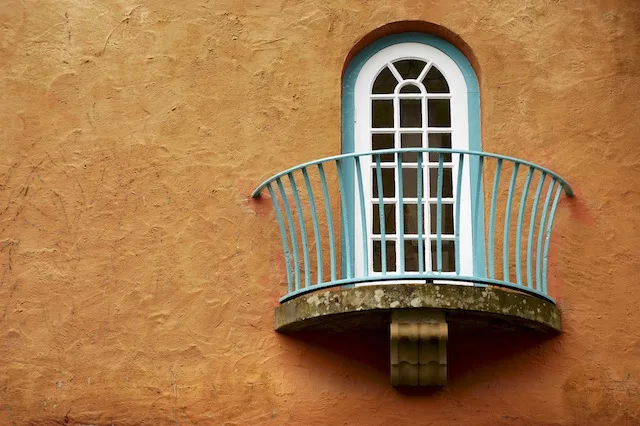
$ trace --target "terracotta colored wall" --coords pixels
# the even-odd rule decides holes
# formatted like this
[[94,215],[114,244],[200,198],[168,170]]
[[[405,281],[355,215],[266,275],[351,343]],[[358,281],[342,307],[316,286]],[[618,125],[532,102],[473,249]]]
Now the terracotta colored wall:
[[[640,424],[640,143],[640,2],[633,0],[291,1],[44,0],[3,0],[0,11],[0,424],[227,424],[335,424],[568,425]],[[579,198],[559,206],[551,256],[551,278],[558,293],[566,333],[547,341],[528,336],[452,337],[450,348],[451,385],[439,392],[398,392],[388,385],[388,342],[384,336],[355,335],[343,340],[319,335],[296,339],[274,334],[271,322],[283,274],[277,230],[268,206],[247,204],[248,193],[261,179],[288,166],[340,151],[340,77],[346,56],[362,36],[387,23],[406,19],[431,21],[447,27],[469,44],[480,68],[484,149],[529,159],[559,172],[575,186]]]

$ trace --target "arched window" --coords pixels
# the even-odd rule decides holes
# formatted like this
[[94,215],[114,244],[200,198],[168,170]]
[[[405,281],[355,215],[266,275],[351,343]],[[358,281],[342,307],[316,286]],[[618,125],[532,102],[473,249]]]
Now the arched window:
[[[475,263],[485,264],[481,254],[473,251],[473,231],[481,232],[482,217],[472,218],[471,207],[478,183],[472,181],[471,176],[478,165],[469,160],[460,167],[459,155],[454,153],[392,153],[360,157],[364,200],[364,216],[361,210],[358,185],[354,185],[351,194],[354,204],[352,221],[355,276],[395,273],[406,275],[426,273],[473,275]],[[480,150],[478,94],[476,77],[465,57],[450,44],[435,37],[422,34],[404,34],[379,40],[358,54],[351,63],[345,75],[343,90],[343,153],[409,148],[448,148],[456,150]],[[368,261],[364,261],[363,239],[366,239]],[[363,229],[362,217],[370,229]]]

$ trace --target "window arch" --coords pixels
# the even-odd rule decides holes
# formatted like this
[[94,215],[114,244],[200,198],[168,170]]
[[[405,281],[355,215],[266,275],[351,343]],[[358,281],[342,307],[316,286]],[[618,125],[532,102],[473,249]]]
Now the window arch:
[[[415,33],[406,33],[380,39],[363,50],[350,62],[343,79],[343,153],[375,151],[379,149],[433,147],[480,151],[479,93],[477,79],[467,59],[452,45],[434,36]],[[360,277],[365,264],[369,264],[368,275],[383,272],[408,274],[440,270],[478,276],[484,267],[483,249],[474,250],[474,241],[479,242],[483,227],[483,215],[471,216],[471,204],[482,195],[482,188],[472,179],[478,168],[477,160],[466,163],[459,172],[457,155],[443,155],[440,166],[438,154],[422,154],[404,154],[379,155],[380,164],[371,156],[363,156],[360,161],[364,186],[366,223],[373,228],[362,233],[360,207],[357,202],[349,213],[351,247],[362,247],[362,238],[367,239],[369,263],[362,261],[363,251],[355,250],[350,259],[343,256],[343,262],[351,262]],[[438,213],[434,183],[438,178],[439,166],[442,171],[441,205]],[[355,201],[359,195],[354,185],[349,185],[347,197]],[[459,223],[454,223],[453,209],[458,202],[461,209]],[[435,237],[435,219],[439,215],[442,233]],[[462,179],[461,194],[453,194],[457,179]],[[435,263],[435,253],[441,249],[440,264]],[[382,195],[376,192],[379,180],[384,188]],[[454,239],[454,226],[460,236]],[[418,209],[423,210],[417,222]],[[419,196],[416,188],[424,188]]]

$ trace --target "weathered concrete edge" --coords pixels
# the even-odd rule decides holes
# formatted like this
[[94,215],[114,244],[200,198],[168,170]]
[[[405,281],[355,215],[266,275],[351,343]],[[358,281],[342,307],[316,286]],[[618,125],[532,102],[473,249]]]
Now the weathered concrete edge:
[[502,318],[511,323],[550,332],[562,332],[560,312],[553,303],[527,294],[503,290],[498,288],[434,284],[389,284],[385,285],[374,285],[316,291],[283,303],[275,309],[275,330],[285,332],[305,328],[319,318],[340,321],[354,314],[362,315],[368,312],[382,313],[400,309],[438,309],[457,316],[484,316]]

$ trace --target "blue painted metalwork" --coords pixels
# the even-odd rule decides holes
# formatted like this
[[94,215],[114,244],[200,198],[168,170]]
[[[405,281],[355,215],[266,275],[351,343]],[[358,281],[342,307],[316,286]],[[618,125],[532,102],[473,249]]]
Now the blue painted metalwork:
[[529,168],[525,182],[522,194],[519,211],[517,224],[516,235],[516,244],[515,248],[516,262],[516,277],[518,285],[522,285],[521,268],[521,245],[522,227],[527,197],[533,174],[534,170],[535,169]]
[[510,277],[509,274],[509,263],[510,259],[509,252],[509,245],[510,225],[512,201],[519,167],[519,163],[515,163],[513,170],[508,193],[505,217],[503,244],[503,280],[508,281]]
[[443,165],[444,157],[442,153],[439,153],[437,181],[437,206],[436,217],[437,215],[436,224],[436,266],[438,272],[442,272],[442,202],[443,180]]
[[280,197],[282,201],[289,228],[293,254],[293,267],[295,279],[295,289],[300,290],[300,279],[298,249],[296,235],[292,213],[289,204],[283,184],[281,179],[279,176],[275,181],[280,193]]
[[304,220],[304,211],[303,211],[296,183],[292,173],[289,173],[288,176],[293,195],[299,221],[301,241],[303,252],[304,271],[305,281],[305,287],[310,287],[310,272],[309,249],[309,243],[308,245],[306,226]]
[[541,266],[542,260],[542,244],[544,232],[544,228],[551,197],[556,184],[556,179],[552,178],[550,186],[549,186],[543,207],[542,215],[539,227],[538,234],[537,248],[536,263],[536,288],[541,291],[542,285],[542,270]]
[[341,213],[341,218],[346,226],[341,233],[341,265],[343,273],[350,275],[354,274],[355,268],[354,248],[355,246],[355,209],[346,207],[343,201],[353,202],[355,200],[354,195],[354,157],[346,157],[336,161],[336,165],[339,169],[338,177],[343,179],[344,185],[340,185]]
[[[397,149],[386,149],[364,152],[342,154],[311,161],[285,170],[276,174],[262,182],[251,194],[252,197],[259,197],[262,191],[268,183],[289,173],[300,169],[304,167],[325,163],[342,159],[347,159],[355,157],[372,156],[401,153],[409,154],[424,152],[422,153],[464,154],[468,156],[474,156],[481,161],[486,158],[502,159],[509,162],[521,164],[519,166],[528,166],[545,173],[551,176],[561,184],[567,196],[572,197],[574,196],[573,190],[567,182],[560,176],[546,168],[524,160],[509,156],[481,151],[464,150],[441,148],[401,148]],[[481,177],[482,173],[478,171],[477,176]],[[353,177],[353,169],[349,175]]]
[[397,187],[398,209],[398,229],[397,231],[399,239],[399,266],[395,269],[404,272],[405,270],[404,240],[404,214],[403,191],[403,178],[402,155],[401,153],[397,153],[397,163],[398,183]]
[[[561,193],[571,197],[574,193],[564,179],[549,170],[529,162],[502,155],[481,152],[438,148],[405,148],[346,154],[313,161],[284,171],[263,182],[252,194],[257,198],[266,187],[272,199],[287,263],[287,293],[281,300],[287,300],[313,290],[360,283],[394,280],[463,281],[481,285],[491,285],[518,290],[550,300],[546,279],[551,231]],[[495,171],[499,174],[503,163],[510,163],[514,169],[508,187],[502,236],[504,275],[500,281],[493,276],[493,266],[489,267],[489,277],[476,268],[476,239],[473,240],[473,260],[460,258],[460,228],[464,197],[472,197],[461,187],[474,188],[465,179],[465,165],[469,166],[474,158],[479,166],[474,178],[492,180],[494,188],[490,209],[495,212],[500,179],[483,167],[489,160],[496,163]],[[402,154],[419,153],[417,164],[418,169],[417,200],[418,206],[433,196],[423,184],[425,166],[422,155],[435,153],[439,156],[438,164],[436,235],[430,237],[431,229],[425,229],[423,211],[419,207],[416,226],[425,233],[419,233],[420,247],[424,241],[431,252],[431,242],[437,242],[433,255],[436,260],[435,269],[421,261],[418,272],[406,272],[404,263],[404,229],[409,228],[402,213],[404,203],[402,168]],[[398,226],[393,241],[400,245],[398,252],[400,260],[394,272],[389,273],[386,257],[387,234],[383,198],[384,191],[382,175],[381,155],[396,155],[398,176],[396,196],[399,208]],[[458,155],[457,179],[451,183],[456,185],[454,230],[456,263],[455,272],[442,272],[444,215],[443,211],[444,155]],[[370,270],[369,244],[373,228],[364,212],[370,210],[367,206],[370,188],[365,188],[363,174],[373,171],[378,190],[378,218],[380,222],[381,258],[382,273]],[[363,237],[362,246],[346,245],[346,257],[355,259],[357,250],[364,271],[357,274],[347,263],[339,275],[336,269],[336,248],[335,228],[339,226],[347,243],[352,241],[348,219],[358,205]],[[309,261],[309,242],[305,236],[308,223],[304,220],[310,220],[316,237],[316,251],[320,252],[328,243],[331,259],[331,278],[323,278],[321,256],[317,262],[318,284],[311,284],[309,278],[314,272]],[[318,166],[329,232],[326,241],[321,241],[319,218],[316,211],[311,178],[307,171],[309,166]],[[324,165],[336,163],[337,182],[340,193],[340,224],[333,222],[328,181]],[[523,220],[527,201],[533,204],[528,233],[527,256],[522,255]],[[515,243],[511,244],[510,219],[513,200],[520,197]],[[288,177],[299,221],[297,229],[282,178]],[[497,216],[491,212],[488,242],[479,248],[484,252],[488,245],[494,245]],[[358,201],[347,197],[347,175],[354,176],[358,192]],[[516,190],[516,177],[520,167],[529,167],[523,190]],[[510,254],[513,250],[516,261],[516,279],[512,283],[508,271]],[[537,212],[547,176],[551,177],[539,222]],[[477,198],[466,216],[475,217],[486,205]],[[299,192],[293,174],[302,171],[307,192]],[[535,171],[541,174],[534,196],[529,189]],[[304,287],[300,286],[301,275],[299,253],[302,249],[305,281]],[[523,256],[526,260],[527,275],[526,286],[521,277]],[[536,227],[538,231],[535,266],[533,258],[533,244]],[[491,249],[487,261],[493,263],[494,254]],[[475,262],[472,269],[460,262]],[[293,275],[290,269],[291,253],[293,257]],[[536,275],[536,285],[532,284],[534,270]],[[465,271],[473,270],[473,274],[462,273],[463,267]],[[291,240],[292,254],[288,249]],[[367,164],[375,164],[372,170]],[[422,260],[424,252],[418,252]],[[272,188],[278,186],[278,193]]]
[[[494,235],[498,191],[500,180],[503,159],[498,159],[494,176],[494,183],[492,193],[490,214],[489,235]],[[494,261],[495,263],[494,241],[491,237],[488,242],[488,273],[490,278],[495,278]]]
[[461,201],[462,203],[461,194],[464,166],[464,154],[459,153],[457,180],[455,206],[455,216],[454,227],[456,254],[456,274],[460,275],[461,264],[460,253],[460,231]]
[[309,199],[309,203],[316,246],[317,281],[318,284],[322,283],[323,277],[323,267],[321,239],[321,235],[319,229],[319,223],[317,215],[315,199],[308,174],[307,168],[303,168],[302,172]]
[[[360,212],[361,213],[360,220],[362,232],[363,236],[367,235],[367,225],[365,203],[363,181],[362,176],[362,172],[359,157],[355,157],[355,166],[357,178],[359,198]],[[364,276],[369,276],[368,265],[368,261],[369,257],[368,252],[368,243],[366,238],[363,238],[362,241],[363,262],[363,266]]]
[[282,219],[282,215],[280,211],[276,197],[271,184],[270,183],[266,186],[269,193],[272,202],[279,227],[284,253],[286,268],[287,281],[288,291],[290,294],[293,290],[292,285],[291,266],[290,261],[291,263],[289,247],[287,239],[287,233]]
[[535,223],[535,219],[537,215],[538,205],[541,193],[547,174],[544,172],[542,172],[540,178],[533,201],[532,211],[530,221],[530,225],[528,237],[527,248],[527,285],[529,288],[533,288],[533,281],[532,268],[533,264],[532,260],[534,236]]
[[[474,263],[474,275],[482,277],[486,277],[486,268],[484,264],[478,264],[478,258],[484,259],[486,255],[485,252],[486,248],[485,244],[484,225],[484,219],[481,223],[479,218],[483,217],[484,207],[483,185],[480,184],[483,180],[484,161],[485,157],[483,155],[476,159],[472,156],[469,162],[471,165],[472,175],[477,177],[471,180],[474,187],[471,194],[472,210],[475,213],[472,216],[472,228],[473,250],[475,262]],[[473,173],[473,165],[476,164],[476,173]]]
[[379,214],[381,242],[381,268],[382,274],[386,274],[387,270],[386,253],[386,241],[385,216],[383,198],[383,185],[381,173],[380,159],[380,155],[375,155],[376,167],[376,178],[378,193],[378,198],[379,202],[378,206]]
[[548,253],[552,227],[555,216],[556,210],[561,193],[561,189],[559,186],[556,191],[555,199],[554,199],[547,227],[544,249],[543,260],[543,269],[542,276],[543,280],[542,291],[543,293],[547,293],[547,281],[548,259]]
[[330,200],[325,171],[322,163],[317,163],[322,189],[328,228],[328,234],[330,253],[330,259],[331,281],[337,281],[335,246],[335,240],[333,230],[333,221],[330,203]]
[[341,189],[345,187],[343,167],[343,159],[340,158],[335,160],[340,188],[341,207],[343,250],[343,271],[346,271],[346,278],[353,278],[354,263],[351,260],[351,248],[353,245],[353,241],[349,236],[349,221],[347,215],[349,211],[347,201],[345,191]]

